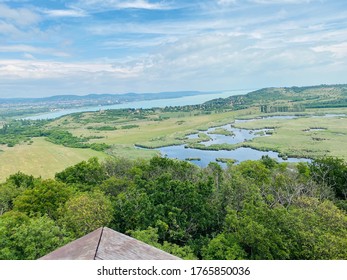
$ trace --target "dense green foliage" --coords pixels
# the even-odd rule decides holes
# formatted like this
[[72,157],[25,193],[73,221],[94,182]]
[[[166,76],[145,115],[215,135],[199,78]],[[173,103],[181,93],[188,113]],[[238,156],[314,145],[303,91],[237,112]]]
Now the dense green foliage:
[[310,170],[313,175],[314,180],[318,183],[321,182],[325,184],[333,189],[337,198],[342,199],[347,199],[347,165],[342,159],[338,159],[331,157],[320,158],[315,160],[310,166]]
[[29,120],[13,120],[4,124],[2,128],[0,128],[0,144],[7,144],[8,147],[12,147],[23,142],[27,142],[30,143],[34,137],[46,137],[47,140],[55,144],[62,145],[66,147],[77,148],[90,148],[97,151],[103,151],[109,148],[110,146],[104,143],[88,143],[89,138],[82,137],[78,137],[74,136],[68,131],[57,128],[50,128],[46,126],[50,121],[42,120],[33,121]]
[[12,175],[0,187],[0,259],[35,259],[101,226],[106,226],[127,234],[185,259],[347,259],[347,222],[345,188],[346,163],[336,158],[323,158],[315,160],[310,164],[300,163],[295,168],[266,157],[259,161],[246,161],[236,165],[230,165],[224,170],[216,162],[203,169],[187,162],[155,157],[149,161],[141,160],[133,161],[121,158],[105,160],[102,164],[95,158],[80,163],[56,174],[55,180],[44,180],[20,173]]
[[49,135],[42,127],[48,122],[46,121],[14,120],[4,124],[2,128],[0,128],[0,144],[7,144],[7,146],[12,147],[17,144],[24,141],[26,142],[31,140],[32,137],[40,137]]

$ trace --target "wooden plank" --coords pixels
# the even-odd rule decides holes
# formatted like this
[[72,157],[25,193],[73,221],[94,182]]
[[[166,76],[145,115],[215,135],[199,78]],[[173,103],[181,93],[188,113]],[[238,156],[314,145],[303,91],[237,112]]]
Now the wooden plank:
[[108,228],[104,227],[105,228],[100,228],[76,240],[71,242],[64,246],[40,258],[40,260],[181,260],[179,258],[128,236]]
[[135,239],[105,227],[103,231],[100,243],[97,252],[96,256],[101,259],[106,260],[179,260],[179,258]]
[[40,258],[40,260],[93,260],[95,256],[97,248],[102,232],[102,228],[98,228],[98,229],[76,240],[71,242],[60,248]]

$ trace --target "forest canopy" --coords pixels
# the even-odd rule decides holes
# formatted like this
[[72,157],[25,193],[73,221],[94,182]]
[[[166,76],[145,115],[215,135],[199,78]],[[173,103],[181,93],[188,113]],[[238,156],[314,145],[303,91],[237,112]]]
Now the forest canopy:
[[134,237],[184,259],[282,259],[347,259],[347,182],[347,164],[341,159],[329,157],[316,159],[309,163],[301,163],[290,166],[265,156],[260,161],[246,161],[223,169],[216,163],[211,163],[205,168],[200,168],[190,163],[161,157],[154,157],[150,160],[130,160],[122,158],[113,158],[101,162],[95,158],[81,162],[56,174],[55,179],[45,180],[18,172],[10,176],[0,187],[0,259],[36,259],[71,241],[84,235],[101,226],[106,226]]

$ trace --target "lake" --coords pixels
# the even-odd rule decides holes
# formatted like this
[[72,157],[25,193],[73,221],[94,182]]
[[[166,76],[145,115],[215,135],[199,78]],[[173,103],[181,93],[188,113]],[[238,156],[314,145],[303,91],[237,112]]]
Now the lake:
[[104,110],[115,109],[133,108],[138,109],[138,108],[147,109],[151,108],[156,107],[162,108],[168,106],[180,106],[201,104],[207,101],[218,98],[225,98],[234,95],[242,95],[251,91],[249,90],[232,90],[228,91],[222,91],[218,93],[204,94],[199,95],[182,97],[178,98],[162,99],[149,100],[117,104],[104,106],[99,106],[79,108],[61,110],[52,112],[35,115],[24,118],[25,119],[33,120],[46,119],[54,119],[66,115],[73,113]]

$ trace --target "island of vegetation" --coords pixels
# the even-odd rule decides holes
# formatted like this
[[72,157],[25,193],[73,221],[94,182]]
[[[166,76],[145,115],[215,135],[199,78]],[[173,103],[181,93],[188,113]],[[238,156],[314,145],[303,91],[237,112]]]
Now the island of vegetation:
[[208,134],[217,134],[227,136],[234,136],[235,134],[231,131],[228,130],[224,128],[217,128],[213,130],[208,132]]

